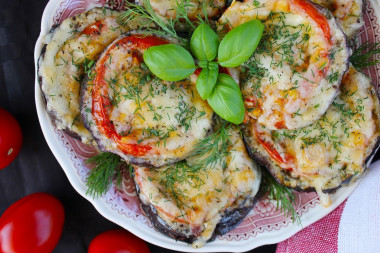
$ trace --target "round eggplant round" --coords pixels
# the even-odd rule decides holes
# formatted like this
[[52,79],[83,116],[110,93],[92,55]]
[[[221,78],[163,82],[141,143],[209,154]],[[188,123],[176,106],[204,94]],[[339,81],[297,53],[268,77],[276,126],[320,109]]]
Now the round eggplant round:
[[364,21],[363,17],[364,13],[364,0],[311,0],[313,2],[329,9],[337,20],[338,23],[341,27],[344,32],[347,36],[347,37],[352,38],[364,25]]
[[138,28],[138,22],[132,22],[125,26],[120,26],[117,22],[117,18],[120,12],[104,8],[95,8],[88,11],[64,20],[60,25],[54,27],[44,38],[46,45],[40,58],[38,64],[38,72],[40,85],[46,104],[47,110],[57,128],[65,131],[73,137],[81,139],[85,143],[92,141],[92,136],[84,126],[80,116],[80,102],[79,97],[81,81],[86,73],[100,54],[111,42],[122,34],[132,29]]
[[92,134],[101,150],[118,154],[129,163],[158,167],[185,159],[191,151],[195,143],[204,138],[211,129],[212,123],[213,111],[199,95],[196,89],[194,78],[189,78],[176,82],[163,81],[152,74],[143,61],[143,52],[150,47],[174,42],[154,35],[129,34],[116,39],[102,54],[93,68],[92,78],[87,78],[84,82],[82,89],[82,98],[81,108],[82,118],[86,127]]
[[199,17],[204,18],[206,13],[208,18],[215,18],[216,16],[220,16],[226,5],[226,0],[192,0],[188,1],[166,0],[138,0],[137,2],[141,5],[145,5],[149,4],[152,8],[156,14],[163,18],[170,19],[176,19],[177,15],[178,9],[182,9],[187,12],[188,18],[191,20],[197,20]]
[[321,196],[360,176],[368,165],[379,145],[380,127],[379,117],[380,113],[380,107],[377,93],[368,78],[351,66],[342,81],[339,95],[334,100],[327,112],[315,123],[307,127],[295,130],[281,130],[271,131],[261,126],[254,119],[247,123],[243,127],[245,142],[252,156],[265,165],[278,182],[286,186],[300,190],[316,190]]
[[234,2],[226,11],[220,19],[220,23],[224,28],[228,29],[253,19],[259,19],[264,23],[265,27],[263,36],[256,50],[250,59],[242,65],[240,81],[243,96],[249,117],[256,120],[260,124],[271,130],[286,129],[298,129],[311,124],[320,118],[326,111],[338,92],[340,83],[343,75],[348,69],[348,62],[351,51],[348,47],[346,37],[332,15],[330,11],[306,0],[266,1],[254,1]]
[[[249,157],[239,132],[236,128],[230,127],[228,131],[228,146],[219,161],[205,166],[199,165],[216,154],[209,153],[193,156],[188,159],[169,166],[156,169],[134,166],[134,178],[138,194],[144,211],[155,227],[161,232],[177,240],[184,241],[197,248],[203,246],[206,242],[214,239],[216,235],[224,234],[238,225],[251,210],[257,198],[261,177],[261,170]],[[226,145],[223,141],[220,145]]]

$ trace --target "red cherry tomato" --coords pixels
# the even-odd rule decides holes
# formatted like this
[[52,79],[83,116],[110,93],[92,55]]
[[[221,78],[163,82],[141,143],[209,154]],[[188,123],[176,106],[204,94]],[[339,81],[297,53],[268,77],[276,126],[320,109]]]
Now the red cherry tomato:
[[7,167],[17,156],[21,148],[22,144],[22,134],[20,126],[16,119],[8,112],[0,107],[0,169]]
[[146,242],[127,231],[122,229],[118,229],[114,230],[111,230],[103,233],[95,237],[91,242],[87,253],[150,253],[149,249]]
[[58,242],[62,232],[64,220],[64,208],[60,201],[55,197],[46,193],[36,193],[27,196],[17,201],[8,208],[0,218],[0,252],[13,253],[50,253],[55,247]]

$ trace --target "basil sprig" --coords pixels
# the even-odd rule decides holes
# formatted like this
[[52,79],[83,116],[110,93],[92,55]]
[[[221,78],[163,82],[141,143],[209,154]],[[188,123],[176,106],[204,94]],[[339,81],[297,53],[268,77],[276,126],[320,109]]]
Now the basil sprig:
[[215,32],[206,24],[202,24],[197,27],[192,36],[190,43],[191,50],[194,56],[201,61],[203,60],[212,61],[216,58],[218,52],[219,42],[220,44],[219,38]]
[[[190,43],[191,52],[198,60],[198,66],[202,69],[197,80],[196,85],[198,91],[202,99],[207,99],[208,103],[219,116],[224,119],[235,124],[243,123],[245,110],[242,95],[239,86],[231,76],[219,72],[219,65],[230,68],[237,67],[249,59],[255,50],[262,36],[264,26],[259,20],[252,20],[234,28],[220,41],[218,36],[208,25],[204,24],[199,25],[195,30],[192,36]],[[143,56],[146,64],[155,75],[164,80],[171,81],[179,81],[189,76],[195,71],[196,67],[193,58],[187,50],[177,45],[167,44],[168,45],[155,46],[150,48],[145,51]]]
[[207,99],[211,94],[217,82],[219,72],[218,69],[215,69],[203,68],[197,80],[196,85],[198,91],[200,95],[203,100]]
[[263,33],[264,25],[260,21],[256,20],[252,20],[242,24],[231,30],[224,38],[220,44],[218,52],[218,62],[221,66],[230,68],[237,67],[249,59],[257,47]]
[[239,86],[232,77],[221,72],[218,76],[217,83],[213,91],[207,100],[209,104],[214,110],[214,111],[224,119],[235,124],[239,124],[243,122],[245,110],[241,92]]
[[187,50],[182,47],[178,45],[172,44],[164,44],[166,45],[154,46],[149,48],[144,52],[143,57],[145,63],[149,68],[153,74],[163,80],[170,81],[177,81],[182,80],[186,78],[192,74],[196,69],[193,57],[191,55]]

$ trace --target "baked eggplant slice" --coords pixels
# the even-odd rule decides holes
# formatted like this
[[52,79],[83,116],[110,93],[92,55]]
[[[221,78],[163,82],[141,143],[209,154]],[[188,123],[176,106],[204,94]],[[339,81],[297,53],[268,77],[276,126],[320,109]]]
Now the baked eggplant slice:
[[253,19],[260,19],[265,25],[264,34],[258,47],[252,57],[242,66],[241,85],[242,93],[249,116],[260,124],[272,130],[283,129],[296,129],[307,126],[319,119],[325,112],[337,94],[342,77],[348,67],[348,61],[351,51],[347,45],[346,37],[330,12],[326,9],[305,0],[267,1],[254,1],[234,2],[226,11],[221,18],[220,22],[228,29]]
[[363,17],[364,11],[364,0],[311,0],[313,2],[329,9],[337,20],[338,23],[341,27],[346,35],[351,39],[364,25],[364,21]]
[[327,193],[360,176],[368,165],[378,147],[380,132],[379,117],[380,113],[378,95],[368,78],[363,74],[357,71],[351,66],[343,78],[340,90],[340,95],[336,97],[325,115],[315,123],[307,127],[295,130],[285,130],[269,131],[253,120],[243,126],[243,130],[246,144],[252,156],[267,167],[278,182],[286,186],[300,190],[315,190],[323,197],[323,192]]
[[44,95],[48,112],[57,128],[64,130],[72,136],[79,138],[86,143],[92,140],[92,136],[83,125],[80,115],[80,102],[79,97],[81,80],[82,80],[86,69],[91,66],[108,44],[121,35],[131,29],[137,29],[137,22],[132,22],[125,26],[119,26],[116,20],[120,12],[104,8],[95,8],[65,20],[51,31],[45,38],[46,47],[39,60],[38,68],[38,72],[41,89]]
[[[210,159],[209,154],[193,157],[175,164],[157,169],[152,169],[144,167],[134,166],[135,174],[134,178],[138,194],[145,212],[147,216],[159,231],[177,240],[184,241],[197,248],[203,246],[206,242],[214,239],[216,235],[224,234],[238,225],[251,210],[257,198],[261,177],[261,171],[255,162],[251,160],[246,150],[239,131],[231,127],[228,131],[228,144],[221,159],[213,164],[199,167],[205,160]],[[220,145],[227,145],[222,141]]]
[[195,82],[188,79],[177,82],[171,82],[163,81],[152,74],[143,61],[143,52],[149,47],[169,43],[169,40],[151,35],[129,34],[116,39],[102,54],[93,68],[93,80],[85,80],[82,89],[82,101],[81,108],[82,118],[86,127],[92,134],[101,150],[118,154],[126,161],[133,164],[143,164],[158,167],[184,159],[188,156],[195,143],[204,138],[211,129],[213,112],[206,102],[201,99],[196,89]]
[[226,0],[184,0],[180,1],[176,0],[136,0],[140,5],[144,5],[147,1],[153,9],[160,17],[168,19],[175,19],[177,16],[179,2],[182,9],[183,8],[187,11],[189,19],[195,20],[199,17],[204,17],[206,12],[208,18],[215,18],[216,16],[220,16],[226,5]]

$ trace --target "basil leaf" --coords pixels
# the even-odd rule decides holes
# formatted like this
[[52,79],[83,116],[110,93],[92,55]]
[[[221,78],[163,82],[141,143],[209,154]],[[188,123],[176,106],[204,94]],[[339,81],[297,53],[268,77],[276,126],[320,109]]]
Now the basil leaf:
[[209,104],[218,115],[222,118],[226,120],[235,124],[239,124],[243,122],[244,118],[245,111],[242,96],[240,89],[238,85],[233,78],[226,74],[220,73],[215,87],[213,91],[207,100]]
[[143,55],[144,61],[153,74],[163,80],[170,81],[178,81],[184,79],[192,74],[196,69],[195,65],[194,60],[190,53],[182,47],[174,44],[164,44],[166,45],[154,46],[149,48],[145,51]]
[[206,60],[201,60],[201,62],[200,60],[198,64],[199,66],[199,67],[203,68],[203,69],[208,67],[208,61]]
[[209,62],[208,64],[208,68],[211,69],[217,69],[218,71],[219,67],[218,63],[214,62]]
[[214,88],[218,78],[218,69],[213,69],[203,68],[197,80],[196,85],[198,91],[202,99],[204,100],[208,98],[212,92]]
[[219,38],[215,32],[206,24],[200,24],[195,30],[192,36],[190,43],[191,50],[193,54],[194,55],[195,55],[197,59],[202,60],[206,60],[211,61],[215,59],[217,55],[219,43],[220,43]]
[[221,66],[230,68],[239,66],[250,58],[253,53],[258,45],[263,33],[264,25],[258,20],[253,20],[246,23],[241,24],[230,31],[223,39],[220,44],[218,52],[218,62]]

